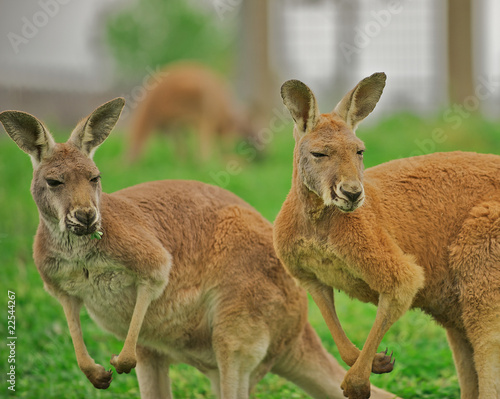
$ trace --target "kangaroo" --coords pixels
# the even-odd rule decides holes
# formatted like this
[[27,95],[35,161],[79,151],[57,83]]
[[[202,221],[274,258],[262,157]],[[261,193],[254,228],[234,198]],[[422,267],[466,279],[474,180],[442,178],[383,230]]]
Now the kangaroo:
[[[364,143],[354,134],[358,124],[373,110],[381,95],[386,81],[385,73],[376,73],[359,82],[357,86],[345,95],[331,113],[320,114],[314,94],[304,83],[294,80],[286,81],[281,88],[282,99],[294,120],[295,146],[291,189],[275,221],[274,244],[278,256],[291,275],[308,291],[319,308],[346,364],[350,366],[341,385],[345,396],[352,399],[370,398],[369,372],[391,372],[395,363],[386,352],[375,354],[384,334],[409,308],[419,308],[430,315],[446,329],[458,374],[462,398],[499,399],[500,392],[500,156],[461,152],[439,153],[392,161],[363,171]],[[375,321],[361,351],[350,342],[343,330],[335,311],[333,289],[343,290],[351,297],[378,305]]]
[[[39,211],[40,221],[34,243],[34,259],[47,291],[61,303],[67,320],[79,367],[96,388],[105,389],[110,386],[112,373],[93,361],[84,344],[79,315],[82,305],[101,327],[125,342],[120,354],[110,359],[118,374],[128,373],[136,366],[141,397],[151,399],[172,398],[169,376],[169,364],[181,362],[194,366],[210,378],[216,396],[223,399],[248,398],[253,386],[269,371],[291,380],[315,398],[343,398],[339,385],[346,372],[322,346],[319,338],[307,321],[307,297],[281,265],[273,249],[271,224],[243,200],[223,189],[194,181],[159,181],[140,184],[111,194],[102,193],[100,173],[92,158],[97,148],[107,137],[117,122],[125,101],[119,97],[99,107],[76,126],[66,143],[56,143],[46,127],[32,115],[17,111],[6,111],[0,114],[0,120],[8,134],[31,158],[34,168],[31,192]],[[392,398],[392,394],[375,388],[377,398]]]
[[[197,63],[184,61],[172,64],[165,68],[154,77],[155,83],[140,103],[133,117],[133,121],[129,143],[129,161],[136,161],[143,152],[145,144],[155,129],[162,128],[172,130],[185,126],[189,126],[195,129],[199,139],[199,153],[202,160],[206,160],[212,155],[215,140],[219,137],[227,141],[238,135],[253,142],[257,137],[249,117],[236,100],[223,80],[206,67]],[[178,140],[179,151],[184,151],[178,132],[171,131],[172,135]]]

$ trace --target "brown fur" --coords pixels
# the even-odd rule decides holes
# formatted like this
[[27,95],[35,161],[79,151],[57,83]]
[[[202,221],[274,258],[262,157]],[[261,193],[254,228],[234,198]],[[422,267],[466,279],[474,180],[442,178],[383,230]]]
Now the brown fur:
[[[294,132],[296,140],[292,187],[275,222],[274,241],[278,255],[290,273],[309,291],[321,310],[344,361],[351,366],[342,384],[344,394],[350,398],[368,398],[370,394],[369,381],[370,372],[391,372],[393,365],[385,353],[375,354],[384,335],[393,323],[410,308],[419,308],[431,315],[446,328],[457,368],[463,398],[500,399],[500,201],[500,156],[458,152],[435,154],[393,161],[363,171],[362,151],[365,145],[353,134],[357,124],[371,112],[379,98],[385,83],[385,74],[375,74],[359,83],[339,104],[331,114],[319,114],[314,96],[308,87],[297,81],[286,82],[282,89],[282,96],[296,122]],[[335,312],[332,288],[343,290],[354,298],[378,305],[377,316],[362,351],[356,349],[343,332]],[[319,158],[310,152],[325,154]],[[357,194],[355,202],[348,197]]]
[[[220,137],[227,141],[237,136],[250,139],[255,139],[255,135],[249,118],[240,107],[224,81],[205,66],[192,62],[178,62],[168,66],[154,77],[155,83],[141,102],[135,112],[130,139],[129,160],[134,161],[141,155],[148,139],[155,129],[163,128],[172,131],[187,126],[194,128],[199,140],[199,153],[202,159],[207,160],[212,154],[215,140]],[[175,135],[178,140],[179,151],[184,151],[184,146],[176,132]]]
[[[79,314],[82,304],[100,326],[125,341],[122,351],[110,361],[119,374],[136,367],[142,398],[172,398],[168,373],[169,364],[180,362],[192,365],[209,377],[217,397],[225,399],[248,398],[251,388],[269,372],[276,373],[294,382],[316,398],[341,398],[340,382],[346,371],[323,348],[317,335],[307,322],[307,297],[285,271],[276,256],[272,244],[272,226],[247,203],[223,189],[193,181],[162,181],[145,183],[110,194],[102,193],[98,170],[91,158],[96,148],[107,137],[117,120],[124,103],[122,99],[115,99],[97,109],[77,126],[66,144],[56,144],[43,124],[31,115],[16,111],[6,111],[0,114],[0,120],[13,140],[31,156],[34,166],[32,193],[40,213],[40,222],[34,244],[34,259],[46,289],[59,300],[65,312],[79,367],[96,388],[109,388],[112,373],[94,362],[83,342]],[[391,394],[375,389],[377,398],[391,398]],[[102,240],[90,237],[97,230],[103,233]]]

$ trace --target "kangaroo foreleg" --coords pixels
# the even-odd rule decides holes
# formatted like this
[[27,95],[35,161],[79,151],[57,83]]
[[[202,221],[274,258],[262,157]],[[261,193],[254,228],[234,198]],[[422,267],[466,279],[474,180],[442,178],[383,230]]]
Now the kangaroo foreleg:
[[108,388],[112,380],[112,371],[107,371],[103,366],[96,364],[89,354],[85,345],[81,328],[80,319],[80,311],[82,304],[81,300],[73,297],[65,296],[57,297],[63,308],[66,317],[76,356],[79,367],[95,387],[99,389],[104,389]]
[[146,285],[140,284],[138,287],[137,298],[132,317],[126,339],[123,347],[119,355],[113,355],[110,362],[115,368],[118,373],[128,373],[135,367],[137,362],[136,349],[137,342],[144,318],[151,302],[153,298],[150,288]]

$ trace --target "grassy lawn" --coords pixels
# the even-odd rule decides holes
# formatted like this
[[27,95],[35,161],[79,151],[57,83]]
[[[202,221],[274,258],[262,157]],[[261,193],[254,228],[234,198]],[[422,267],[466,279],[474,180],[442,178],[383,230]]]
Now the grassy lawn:
[[[17,335],[16,360],[17,381],[15,396],[25,398],[135,398],[140,395],[134,372],[129,375],[116,375],[108,391],[99,391],[93,388],[78,368],[62,309],[56,300],[45,292],[32,260],[31,248],[38,221],[37,211],[29,191],[32,170],[30,161],[2,131],[0,135],[0,262],[2,276],[0,282],[0,336],[7,337],[7,290],[16,292],[16,331]],[[203,164],[197,160],[193,152],[181,160],[168,137],[157,137],[150,143],[147,155],[138,164],[131,166],[124,161],[125,133],[118,128],[96,153],[95,160],[101,171],[104,191],[110,192],[139,182],[161,179],[194,179],[224,186],[249,202],[269,220],[274,220],[290,187],[293,140],[290,125],[275,133],[262,159],[250,163],[245,156],[233,157],[227,155]],[[383,340],[381,349],[390,348],[398,359],[393,373],[371,377],[372,383],[406,398],[459,398],[458,382],[444,331],[425,315],[413,310],[396,323]],[[448,151],[456,149],[500,153],[500,124],[472,117],[451,124],[440,117],[424,120],[409,114],[395,116],[360,128],[357,133],[366,143],[365,163],[368,167],[391,159],[437,151]],[[341,293],[337,297],[337,310],[348,336],[360,347],[364,342],[375,316],[376,307],[351,300]],[[172,367],[171,376],[175,398],[213,398],[208,380],[193,368],[181,365]],[[111,355],[120,351],[122,344],[113,337],[99,329],[84,312],[81,318],[88,350],[98,363],[108,366]],[[276,376],[269,375],[257,386],[253,398],[308,398],[300,389]],[[311,301],[310,319],[328,350],[338,358],[338,352],[317,308]],[[0,348],[1,398],[8,392],[5,381],[8,353],[4,337]],[[67,133],[54,129],[58,136],[65,140]]]

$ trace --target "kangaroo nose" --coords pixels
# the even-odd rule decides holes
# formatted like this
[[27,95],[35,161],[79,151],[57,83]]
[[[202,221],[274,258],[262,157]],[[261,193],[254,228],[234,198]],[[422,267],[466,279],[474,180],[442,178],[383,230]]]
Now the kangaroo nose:
[[351,202],[355,202],[360,196],[362,192],[362,190],[356,191],[348,191],[341,187],[340,190]]
[[90,226],[95,222],[96,218],[96,211],[93,209],[88,209],[84,210],[80,209],[75,212],[75,218],[85,226]]

